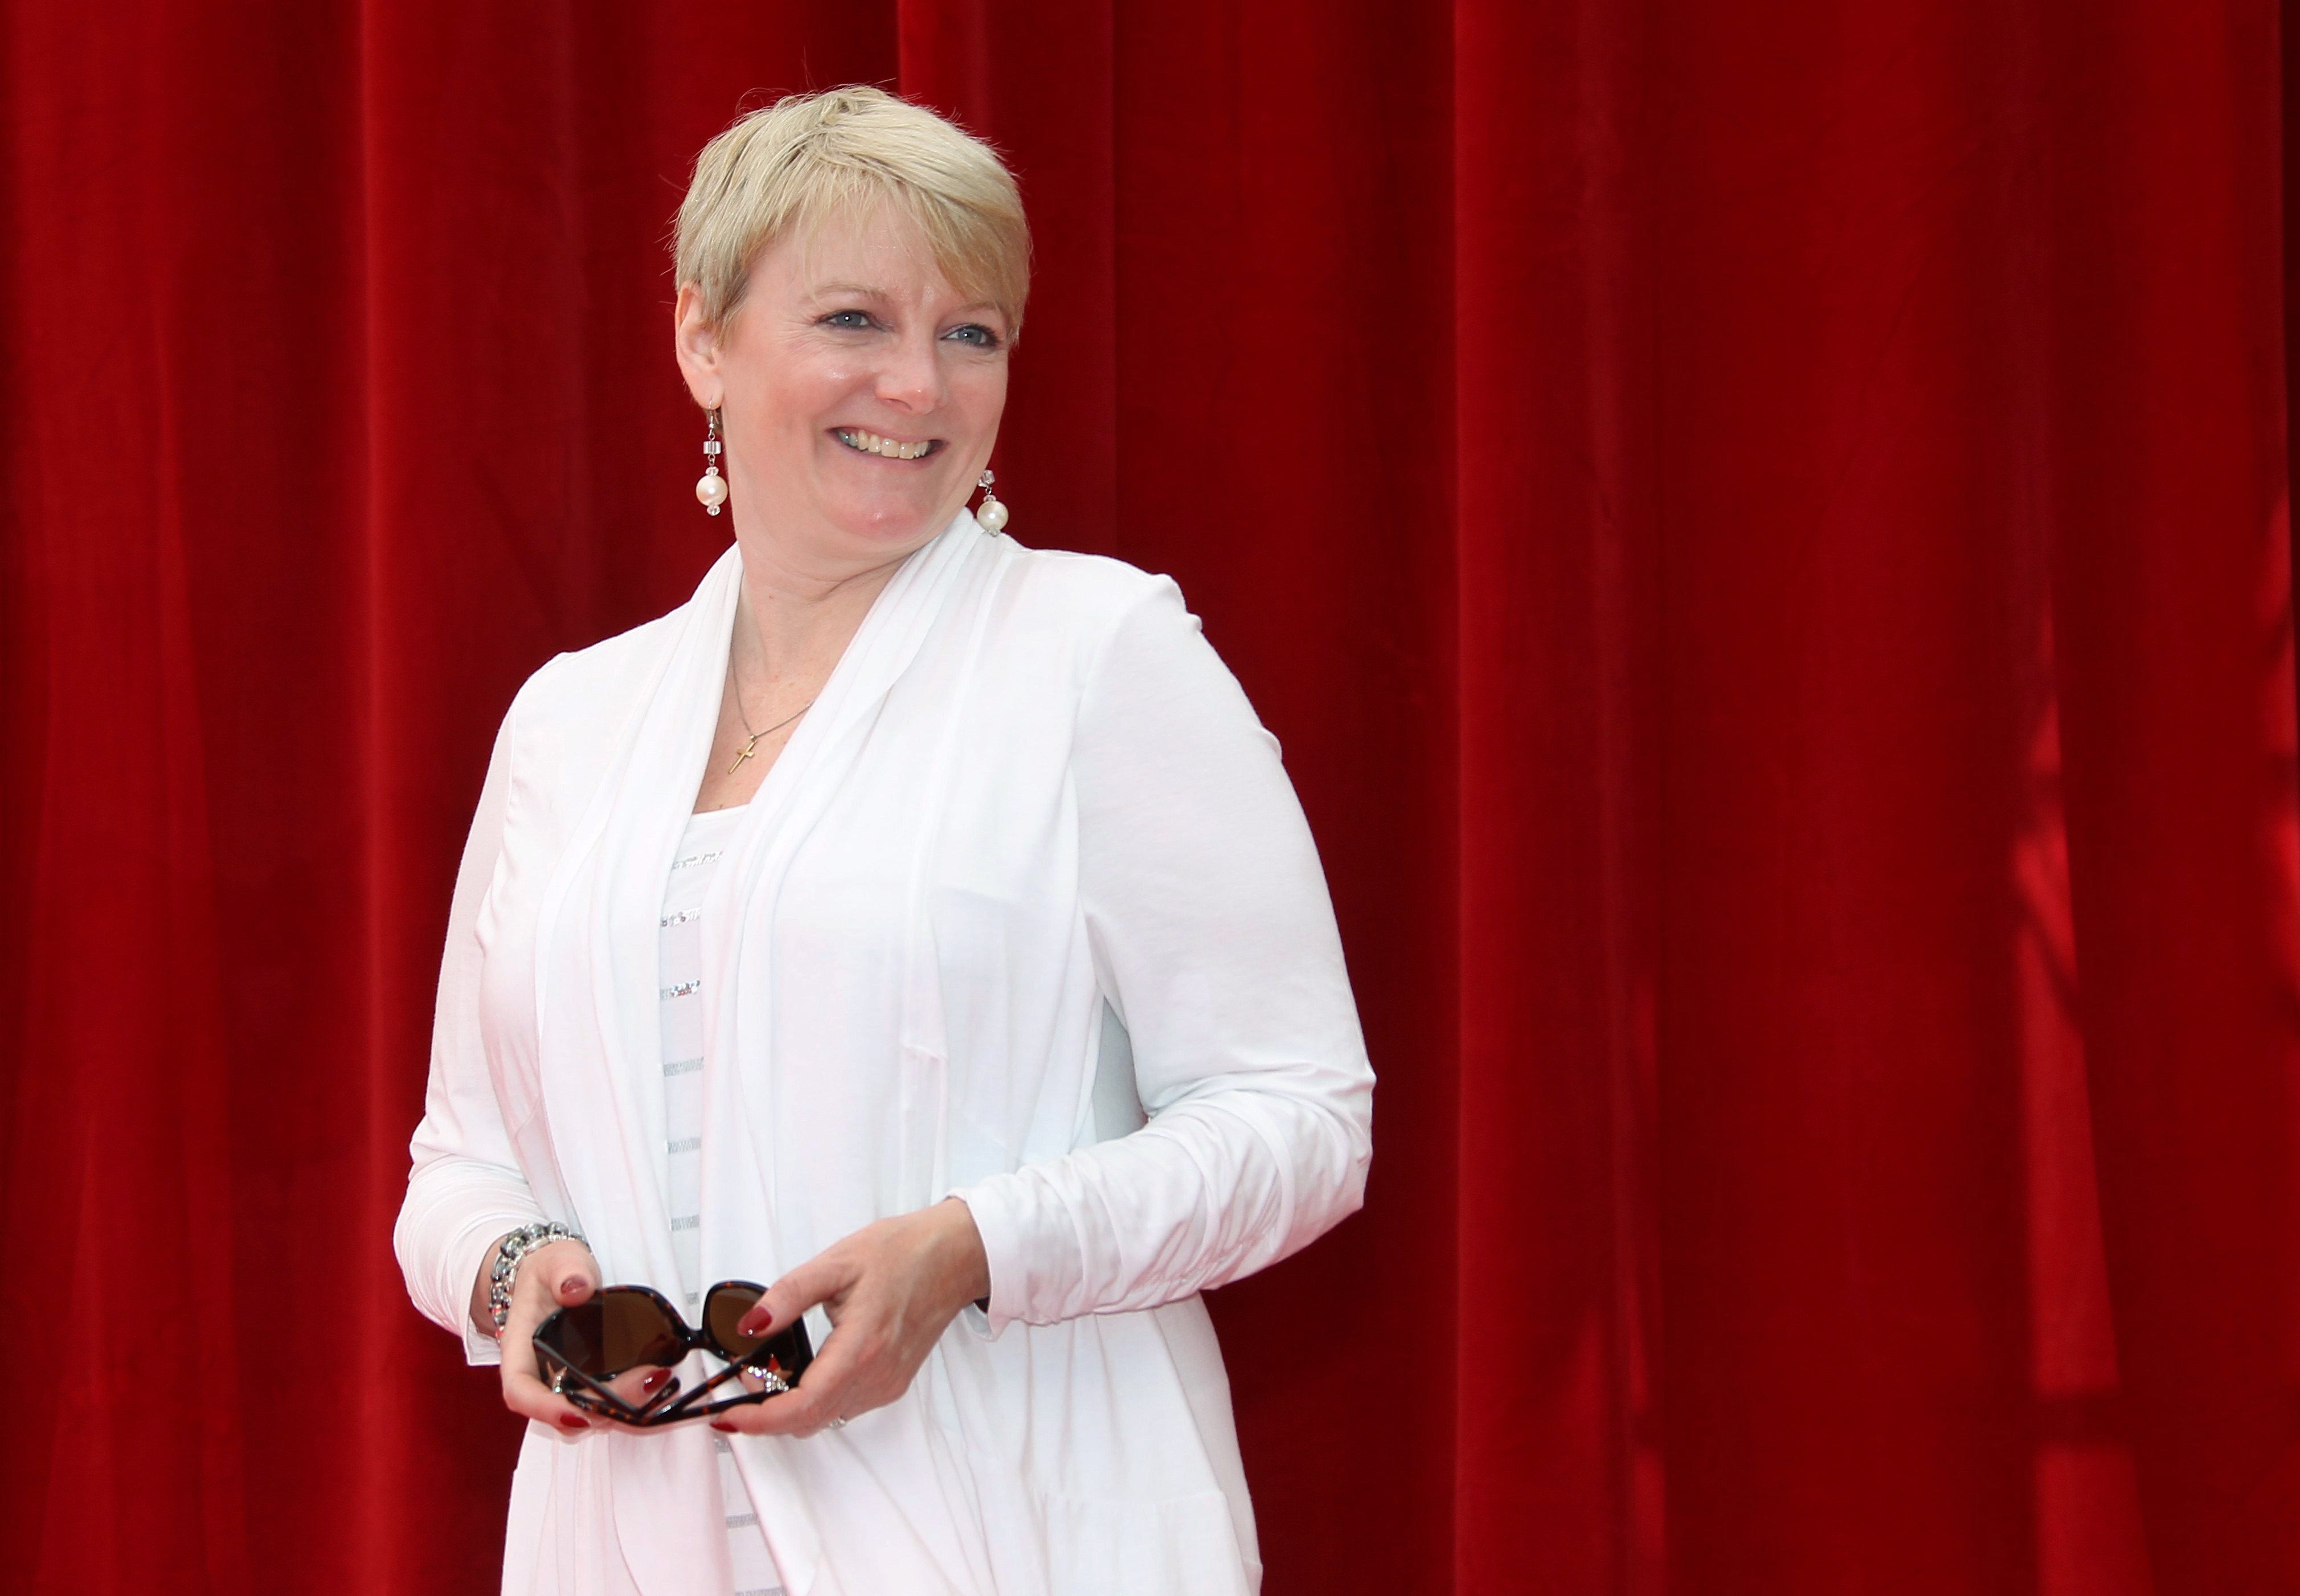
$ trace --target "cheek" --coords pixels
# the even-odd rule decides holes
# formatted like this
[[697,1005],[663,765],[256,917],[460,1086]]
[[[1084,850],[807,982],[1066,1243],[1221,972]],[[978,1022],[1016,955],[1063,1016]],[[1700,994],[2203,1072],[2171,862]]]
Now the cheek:
[[811,436],[828,424],[836,411],[856,393],[858,386],[849,374],[833,370],[818,370],[793,382],[778,397],[779,429],[796,436]]
[[807,437],[837,419],[834,413],[870,388],[871,378],[851,352],[818,349],[800,345],[783,348],[763,363],[759,398],[760,412],[772,433],[787,437]]
[[962,415],[971,428],[979,430],[996,429],[1007,394],[1007,370],[1003,360],[995,364],[982,363],[954,373],[947,386],[953,408]]

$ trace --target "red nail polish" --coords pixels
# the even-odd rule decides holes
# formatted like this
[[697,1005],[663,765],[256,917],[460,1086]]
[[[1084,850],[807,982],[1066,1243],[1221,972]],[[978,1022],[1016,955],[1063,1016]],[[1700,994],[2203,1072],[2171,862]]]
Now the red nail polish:
[[713,1431],[725,1434],[732,1434],[737,1433],[732,1426],[724,1423],[713,1422],[708,1426]]
[[571,1430],[589,1428],[589,1421],[581,1417],[570,1416],[562,1418],[561,1422],[563,1427]]
[[559,1293],[563,1297],[572,1293],[584,1287],[588,1284],[581,1276],[571,1276],[562,1281]]
[[762,1306],[754,1309],[738,1322],[738,1333],[747,1336],[754,1336],[765,1334],[774,1322],[771,1313]]
[[640,1389],[643,1394],[651,1394],[660,1388],[671,1376],[669,1368],[659,1368],[643,1378],[640,1384]]

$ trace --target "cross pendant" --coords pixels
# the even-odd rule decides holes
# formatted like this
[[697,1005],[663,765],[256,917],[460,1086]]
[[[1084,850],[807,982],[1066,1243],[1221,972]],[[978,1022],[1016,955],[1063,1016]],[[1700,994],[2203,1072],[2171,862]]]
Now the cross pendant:
[[735,774],[744,761],[754,756],[755,746],[762,734],[755,734],[751,736],[749,742],[737,755],[727,769],[726,774],[731,776]]

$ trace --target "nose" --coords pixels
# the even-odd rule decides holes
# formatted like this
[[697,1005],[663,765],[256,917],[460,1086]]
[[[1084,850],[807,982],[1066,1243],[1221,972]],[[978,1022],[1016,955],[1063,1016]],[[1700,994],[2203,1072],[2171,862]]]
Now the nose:
[[939,346],[930,329],[910,332],[888,348],[887,358],[878,375],[877,395],[884,403],[919,414],[929,413],[940,406],[946,395],[946,386],[938,355]]

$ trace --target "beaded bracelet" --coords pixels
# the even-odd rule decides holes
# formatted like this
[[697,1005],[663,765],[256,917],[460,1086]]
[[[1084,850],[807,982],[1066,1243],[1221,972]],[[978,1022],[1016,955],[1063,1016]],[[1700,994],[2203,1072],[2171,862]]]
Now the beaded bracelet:
[[519,1265],[526,1254],[551,1242],[566,1239],[581,1243],[585,1239],[570,1226],[555,1222],[531,1224],[511,1232],[498,1243],[490,1272],[488,1303],[496,1338],[502,1337],[507,1322],[512,1292]]

